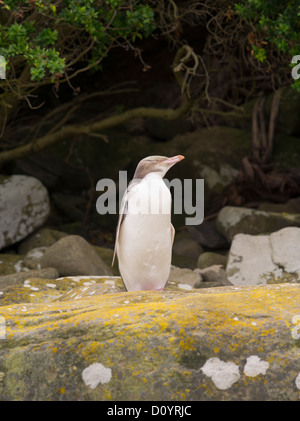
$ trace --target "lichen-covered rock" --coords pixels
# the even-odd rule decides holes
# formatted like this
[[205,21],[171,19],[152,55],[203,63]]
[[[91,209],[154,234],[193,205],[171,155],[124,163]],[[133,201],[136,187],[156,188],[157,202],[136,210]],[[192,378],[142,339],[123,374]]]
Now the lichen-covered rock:
[[101,258],[89,243],[82,237],[75,235],[71,235],[62,238],[48,248],[40,260],[41,268],[50,267],[55,267],[61,276],[86,275],[112,275],[110,268],[105,264]]
[[[299,328],[295,315],[299,314],[300,284],[282,284],[257,287],[227,287],[197,290],[155,292],[151,291],[121,292],[106,293],[88,288],[72,298],[70,293],[63,298],[45,302],[26,302],[1,307],[0,366],[0,400],[110,400],[114,401],[139,400],[298,400],[299,396]],[[56,289],[48,287],[50,292]]]
[[226,268],[227,278],[232,285],[259,285],[268,283],[291,282],[300,282],[300,228],[296,227],[288,227],[280,230],[269,235],[259,235],[255,236],[244,234],[237,234],[233,239],[229,254],[228,263]]
[[0,290],[7,288],[7,287],[16,285],[23,284],[24,281],[30,278],[34,278],[55,279],[59,277],[58,273],[56,269],[54,268],[45,268],[45,269],[22,271],[21,272],[3,276],[0,276]]
[[0,183],[0,249],[13,244],[21,240],[38,228],[44,224],[48,217],[50,210],[48,192],[41,182],[35,178],[23,175],[14,175],[7,177],[1,176]]
[[216,225],[220,233],[226,237],[229,242],[231,242],[234,236],[239,233],[249,234],[253,235],[260,234],[266,234],[274,232],[282,228],[290,226],[300,226],[300,214],[292,214],[271,212],[261,211],[253,209],[239,207],[227,206],[222,208],[217,217]]
[[[5,306],[17,303],[41,303],[50,302],[54,300],[64,300],[62,301],[74,300],[96,294],[104,294],[127,291],[126,290],[120,277],[108,276],[75,276],[58,278],[56,269],[48,268],[37,271],[30,271],[26,273],[22,272],[13,278],[10,274],[11,279],[10,283],[0,284],[0,306]],[[44,277],[48,274],[48,278]]]

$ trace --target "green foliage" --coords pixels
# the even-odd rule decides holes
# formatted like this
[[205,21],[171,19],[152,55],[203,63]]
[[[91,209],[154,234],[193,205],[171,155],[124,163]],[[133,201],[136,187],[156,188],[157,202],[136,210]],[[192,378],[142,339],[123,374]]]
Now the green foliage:
[[263,48],[259,48],[255,45],[252,45],[254,56],[258,61],[262,63],[265,62],[265,61],[267,57],[266,50]]
[[[287,54],[291,58],[300,53],[300,0],[242,0],[235,5],[235,11],[239,14],[254,26],[260,37],[267,42],[262,43],[252,44],[253,55],[259,62],[264,63],[268,58],[268,45],[276,49],[278,54]],[[299,83],[296,80],[293,87],[300,91]]]
[[111,48],[117,45],[132,46],[135,40],[150,36],[155,28],[154,13],[147,2],[141,1],[103,0],[53,0],[30,0],[24,1],[14,0],[0,1],[0,55],[5,57],[7,64],[7,70],[13,69],[15,75],[20,67],[20,61],[24,66],[29,65],[30,76],[33,81],[46,83],[58,81],[65,72],[70,76],[76,62],[85,69],[96,68]]

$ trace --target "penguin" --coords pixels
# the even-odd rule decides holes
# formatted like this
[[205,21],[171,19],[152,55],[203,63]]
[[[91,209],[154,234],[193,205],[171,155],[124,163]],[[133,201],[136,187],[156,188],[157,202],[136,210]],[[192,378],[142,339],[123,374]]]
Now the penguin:
[[120,274],[127,291],[148,290],[163,290],[170,274],[172,252],[175,230],[171,222],[171,194],[163,179],[169,169],[184,158],[181,154],[172,157],[158,156],[150,156],[143,159],[139,162],[131,182],[126,190],[121,203],[119,219],[117,227],[112,266],[117,254]]

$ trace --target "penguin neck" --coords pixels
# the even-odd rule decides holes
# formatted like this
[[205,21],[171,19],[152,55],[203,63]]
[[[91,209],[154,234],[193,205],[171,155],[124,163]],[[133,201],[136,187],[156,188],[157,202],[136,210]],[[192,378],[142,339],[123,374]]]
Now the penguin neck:
[[160,173],[161,172],[150,172],[152,173],[148,173],[146,176],[145,175],[143,179],[148,182],[149,181],[161,181],[163,176],[165,176]]

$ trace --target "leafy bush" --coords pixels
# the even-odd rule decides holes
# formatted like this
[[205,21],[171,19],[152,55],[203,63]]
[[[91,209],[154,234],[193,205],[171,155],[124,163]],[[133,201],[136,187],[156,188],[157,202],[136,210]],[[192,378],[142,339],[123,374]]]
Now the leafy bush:
[[111,48],[118,45],[128,48],[134,48],[131,42],[149,36],[155,28],[154,19],[154,13],[150,7],[143,2],[114,0],[31,0],[24,1],[14,0],[0,1],[0,53],[7,61],[7,72],[13,80],[25,66],[29,67],[31,81],[48,83],[58,82],[65,73],[70,79],[74,74],[74,70],[78,62],[77,72],[99,67],[102,60]]
[[[293,56],[300,54],[300,6],[299,1],[291,0],[284,1],[280,0],[243,0],[234,5],[237,13],[244,17],[246,21],[254,26],[259,36],[252,36],[252,53],[259,63],[264,63],[268,58],[268,54],[274,47],[278,54],[287,54],[291,60]],[[300,91],[300,80],[296,80],[292,86]]]

